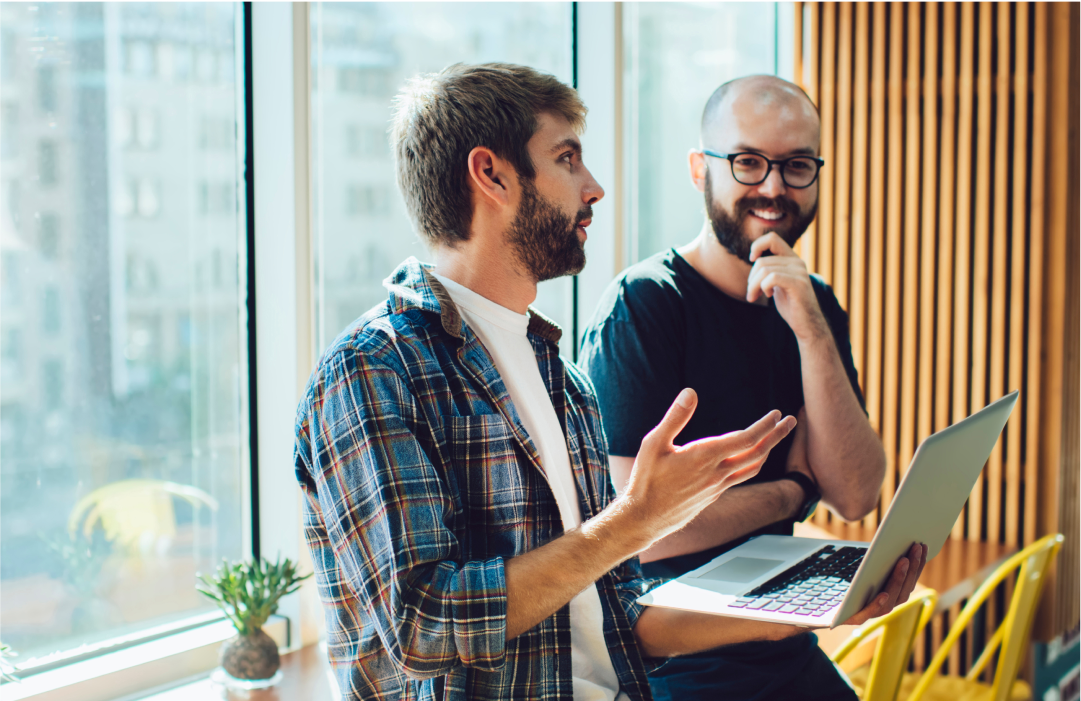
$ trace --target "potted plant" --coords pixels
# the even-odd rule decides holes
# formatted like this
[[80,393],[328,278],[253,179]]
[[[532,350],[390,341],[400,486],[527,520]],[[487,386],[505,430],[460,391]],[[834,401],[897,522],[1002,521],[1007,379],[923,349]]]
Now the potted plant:
[[269,617],[277,611],[279,599],[296,591],[302,581],[312,575],[298,576],[295,562],[279,559],[272,563],[264,559],[254,562],[224,560],[213,577],[197,573],[197,590],[216,602],[237,630],[237,635],[223,644],[219,657],[222,668],[232,678],[243,681],[270,680],[280,668],[280,659],[276,643],[261,629]]
[[20,679],[14,674],[15,670],[15,666],[7,660],[18,655],[9,646],[0,642],[0,681],[5,682],[16,682]]

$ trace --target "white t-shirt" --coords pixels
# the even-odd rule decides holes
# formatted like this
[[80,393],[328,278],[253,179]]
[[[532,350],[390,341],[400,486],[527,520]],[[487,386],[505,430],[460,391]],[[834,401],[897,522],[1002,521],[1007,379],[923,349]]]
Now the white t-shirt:
[[[581,525],[582,519],[566,441],[549,394],[541,376],[534,350],[527,337],[528,316],[516,313],[443,276],[435,275],[447,290],[468,325],[478,337],[492,358],[527,433],[536,446],[545,475],[557,502],[564,529],[569,530]],[[619,684],[603,635],[603,614],[597,588],[594,583],[570,601],[573,688],[575,701],[625,701],[629,698],[619,691]]]

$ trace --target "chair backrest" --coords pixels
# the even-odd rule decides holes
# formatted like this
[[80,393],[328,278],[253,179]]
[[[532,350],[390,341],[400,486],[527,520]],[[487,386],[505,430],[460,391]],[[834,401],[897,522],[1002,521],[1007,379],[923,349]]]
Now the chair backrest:
[[983,672],[998,650],[998,660],[990,699],[994,701],[1006,701],[1016,680],[1031,629],[1036,607],[1049,566],[1061,547],[1064,537],[1060,534],[1053,534],[1044,537],[1014,555],[1001,565],[972,595],[917,684],[907,701],[918,701],[931,685],[950,652],[974,616],[998,586],[1014,572],[1019,571],[1006,616],[966,676],[970,680],[974,680]]
[[176,520],[172,501],[174,497],[183,499],[197,509],[205,505],[213,511],[218,510],[218,503],[212,496],[195,487],[161,480],[132,479],[114,482],[99,488],[84,496],[74,507],[69,517],[68,530],[73,537],[81,530],[86,538],[90,537],[96,524],[100,523],[105,532],[107,540],[125,548],[134,549],[144,540],[156,541],[160,537],[174,537],[176,532]]
[[916,639],[933,614],[938,595],[933,589],[927,589],[917,593],[907,602],[886,615],[868,622],[858,628],[832,656],[834,662],[839,662],[876,632],[881,631],[881,635],[877,644],[862,697],[862,701],[893,701],[897,694]]

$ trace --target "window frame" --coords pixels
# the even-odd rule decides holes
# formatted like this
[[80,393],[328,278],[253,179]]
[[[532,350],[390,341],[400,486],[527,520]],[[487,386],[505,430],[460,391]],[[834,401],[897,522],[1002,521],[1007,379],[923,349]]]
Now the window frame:
[[[308,100],[307,3],[275,4],[236,3],[237,90],[238,148],[245,168],[236,183],[238,203],[244,203],[246,215],[241,265],[247,268],[245,313],[238,319],[246,342],[248,391],[241,396],[249,419],[241,466],[242,552],[249,556],[279,555],[301,561],[303,569],[311,569],[310,557],[301,545],[300,497],[292,475],[293,412],[311,366],[310,259],[308,255],[307,128]],[[22,682],[3,684],[5,699],[47,701],[77,696],[87,701],[115,699],[118,694],[145,694],[205,675],[216,666],[219,646],[233,634],[231,625],[220,612],[207,612],[46,658],[40,664],[17,670]],[[318,627],[301,614],[301,600],[316,598],[311,579],[300,591],[284,598],[266,631],[285,649],[292,650],[318,639]],[[292,331],[294,325],[298,342],[293,350],[274,342]],[[274,116],[279,109],[288,117],[283,120],[263,119],[257,128],[254,113]],[[282,220],[282,207],[297,214]],[[293,286],[281,285],[283,279],[296,280]]]
[[[316,343],[313,282],[310,4],[305,2],[287,3],[237,3],[237,99],[237,113],[244,112],[237,147],[243,150],[244,174],[237,182],[238,199],[246,208],[244,259],[247,275],[246,315],[240,319],[246,339],[248,439],[245,444],[249,470],[242,470],[242,550],[251,556],[288,557],[298,561],[305,572],[313,567],[302,537],[302,498],[292,474],[294,412],[315,362]],[[611,279],[634,260],[633,227],[625,227],[625,193],[631,163],[624,158],[623,7],[619,2],[572,3],[572,80],[590,111],[590,128],[581,136],[588,165],[598,182],[611,184],[604,199],[594,207],[597,214],[587,243],[590,263],[572,282],[572,357],[577,358],[580,323],[587,321]],[[47,701],[78,695],[87,701],[114,699],[118,693],[149,694],[205,676],[217,663],[217,649],[231,634],[230,624],[218,613],[205,613],[56,659],[32,670],[23,685],[4,685],[5,698]],[[322,633],[322,612],[314,581],[309,579],[298,592],[284,598],[268,631],[286,651],[317,642]],[[775,3],[777,22],[775,73],[791,79],[792,20],[789,3]],[[55,681],[73,673],[79,680],[67,684]],[[89,664],[101,672],[77,672]],[[296,344],[279,343],[293,333]]]

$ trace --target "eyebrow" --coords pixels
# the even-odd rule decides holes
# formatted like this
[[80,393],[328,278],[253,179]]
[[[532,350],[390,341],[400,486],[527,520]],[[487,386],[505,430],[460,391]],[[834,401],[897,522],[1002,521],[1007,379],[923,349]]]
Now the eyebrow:
[[[732,152],[735,153],[748,151],[761,154],[765,154],[763,150],[744,144],[738,144],[733,148]],[[814,156],[815,152],[813,148],[806,147],[791,150],[785,154],[789,156],[802,155],[807,155]]]
[[549,152],[553,154],[568,149],[573,150],[577,155],[581,155],[582,147],[579,141],[573,138],[566,138],[555,145]]

